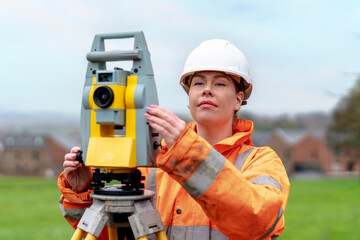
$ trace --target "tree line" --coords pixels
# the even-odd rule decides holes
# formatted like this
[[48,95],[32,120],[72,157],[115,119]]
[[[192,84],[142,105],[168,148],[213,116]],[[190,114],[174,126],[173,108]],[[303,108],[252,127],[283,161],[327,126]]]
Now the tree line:
[[329,144],[339,149],[348,149],[360,151],[360,77],[359,77],[354,87],[350,89],[349,93],[340,100],[332,114],[331,121],[327,130],[327,139]]

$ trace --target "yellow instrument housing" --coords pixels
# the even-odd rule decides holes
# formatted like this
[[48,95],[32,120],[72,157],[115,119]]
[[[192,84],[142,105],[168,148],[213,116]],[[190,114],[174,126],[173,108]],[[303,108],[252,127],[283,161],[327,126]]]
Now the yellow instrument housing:
[[[90,95],[89,99],[91,111],[91,133],[89,141],[86,164],[88,166],[103,168],[107,169],[110,172],[115,172],[112,170],[122,170],[130,168],[134,168],[137,166],[136,155],[136,111],[134,99],[135,91],[137,83],[137,75],[133,76],[128,76],[127,81],[127,87],[118,85],[110,85],[115,94],[114,103],[108,108],[126,109],[126,136],[116,136],[113,126],[102,125],[96,123],[96,116],[95,109],[100,109],[94,102],[91,97],[98,86],[94,84],[90,91]],[[95,77],[92,81],[96,81]]]

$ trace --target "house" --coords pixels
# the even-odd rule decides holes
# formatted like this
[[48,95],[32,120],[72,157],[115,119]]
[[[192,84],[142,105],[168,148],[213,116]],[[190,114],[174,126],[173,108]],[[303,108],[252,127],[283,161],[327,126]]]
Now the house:
[[2,141],[3,149],[0,158],[0,174],[5,175],[39,176],[54,177],[58,176],[63,170],[64,155],[70,150],[69,144],[65,144],[65,142],[77,145],[74,140],[69,140],[67,141],[57,136],[45,135],[38,135],[23,133],[21,134],[13,134],[5,136]]
[[268,146],[272,148],[282,160],[289,176],[298,172],[315,172],[330,175],[340,175],[344,176],[355,175],[359,175],[360,171],[360,156],[358,152],[341,151],[337,151],[329,146],[327,144],[325,133],[325,131],[317,130],[313,131],[301,130],[292,130],[276,129],[270,132],[254,132],[252,139],[253,143],[257,146]]
[[326,144],[325,133],[307,132],[301,139],[292,146],[291,151],[291,158],[294,165],[296,171],[310,171],[317,172],[326,173],[331,171],[334,160],[333,150]]
[[291,149],[294,143],[300,138],[301,138],[304,133],[303,131],[295,130],[287,131],[287,133],[283,130],[279,128],[269,131],[254,131],[251,138],[252,141],[256,147],[265,146],[272,148],[281,159],[288,174],[288,175],[292,175],[294,171],[294,166],[293,162],[291,158]]
[[333,175],[337,175],[345,172],[346,173],[350,174],[355,175],[360,172],[360,154],[359,150],[350,150],[344,149],[340,151],[338,150],[334,150],[334,157],[335,155],[333,166],[332,164]]

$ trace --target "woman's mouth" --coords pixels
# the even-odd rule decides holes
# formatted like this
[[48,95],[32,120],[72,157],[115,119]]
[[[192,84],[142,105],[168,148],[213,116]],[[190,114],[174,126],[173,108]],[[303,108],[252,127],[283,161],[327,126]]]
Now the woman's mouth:
[[197,105],[201,108],[213,108],[218,106],[213,102],[211,101],[202,101]]

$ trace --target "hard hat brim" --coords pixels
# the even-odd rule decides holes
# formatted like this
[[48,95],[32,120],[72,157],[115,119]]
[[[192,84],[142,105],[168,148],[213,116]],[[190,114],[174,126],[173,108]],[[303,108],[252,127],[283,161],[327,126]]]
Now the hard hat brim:
[[248,81],[249,77],[251,79],[249,76],[245,75],[247,77],[246,78],[238,74],[235,74],[231,72],[227,72],[219,70],[215,70],[203,69],[205,70],[200,70],[184,73],[181,75],[180,80],[180,84],[188,95],[189,93],[191,81],[189,81],[188,83],[188,78],[192,79],[190,78],[196,73],[194,72],[209,71],[213,71],[222,72],[231,77],[237,82],[240,83],[242,78],[243,78],[246,84],[245,83],[245,88],[246,88],[244,92],[244,100],[246,100],[250,97],[252,90],[252,85],[250,81]]

